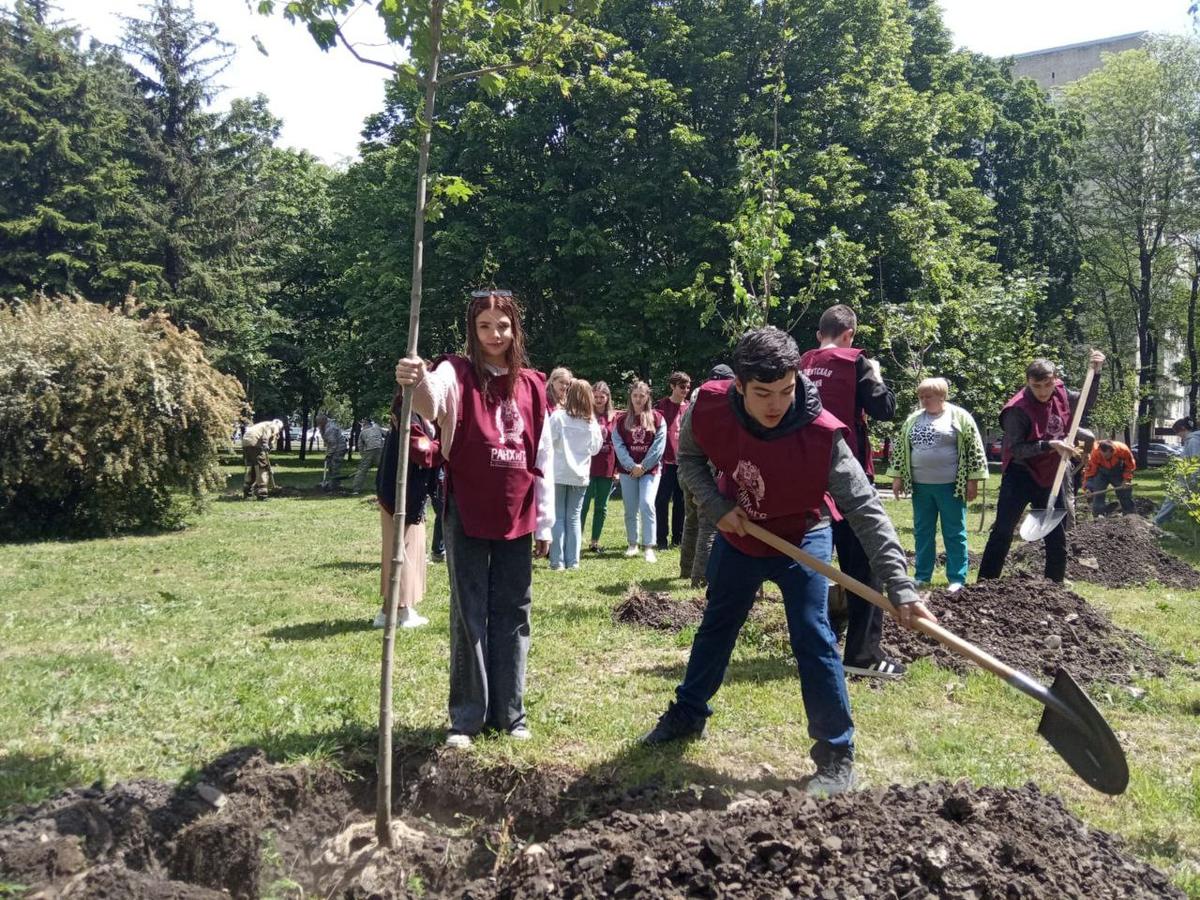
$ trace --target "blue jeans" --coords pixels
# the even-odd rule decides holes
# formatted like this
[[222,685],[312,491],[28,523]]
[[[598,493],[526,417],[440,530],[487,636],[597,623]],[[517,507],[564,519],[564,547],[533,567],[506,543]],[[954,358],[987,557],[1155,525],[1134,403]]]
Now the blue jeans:
[[[632,546],[641,545],[647,547],[654,547],[656,543],[656,518],[655,503],[660,474],[656,473],[635,478],[627,474],[621,474],[620,479],[626,531],[628,544]],[[638,534],[639,515],[641,522],[641,541]]]
[[[826,577],[783,556],[755,557],[740,552],[719,532],[709,555],[707,605],[692,646],[684,679],[676,691],[677,703],[699,723],[713,713],[708,703],[721,686],[740,630],[764,581],[773,581],[782,592],[792,651],[797,665],[810,737],[833,748],[853,748],[853,726],[840,652],[828,618]],[[832,555],[832,531],[827,527],[807,532],[800,548],[828,564]]]
[[916,548],[915,577],[918,582],[931,582],[936,560],[936,533],[939,516],[946,553],[946,572],[949,582],[965,584],[968,572],[967,505],[963,500],[954,496],[955,484],[930,484],[912,483],[912,499],[914,514],[914,535]]
[[558,483],[554,485],[556,514],[552,532],[552,541],[549,554],[549,561],[552,568],[563,566],[578,566],[580,558],[581,532],[581,514],[583,502],[587,492],[587,486],[577,486]]

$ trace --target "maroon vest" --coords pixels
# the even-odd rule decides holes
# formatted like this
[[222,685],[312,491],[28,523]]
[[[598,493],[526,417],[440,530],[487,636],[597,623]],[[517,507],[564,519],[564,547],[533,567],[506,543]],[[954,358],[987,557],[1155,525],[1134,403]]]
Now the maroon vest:
[[[835,437],[847,429],[825,410],[814,421],[777,440],[763,441],[753,436],[737,418],[730,395],[736,389],[732,381],[709,381],[700,388],[690,420],[696,442],[718,471],[717,484],[721,495],[736,502],[756,524],[793,543],[801,543],[806,532],[832,504],[826,493]],[[723,536],[740,551],[755,557],[775,556],[778,552],[752,537],[723,532]]]
[[616,458],[611,436],[614,420],[611,410],[604,418],[597,417],[597,421],[600,426],[604,436],[601,449],[591,458],[590,476],[612,478],[616,467]]
[[847,426],[847,443],[853,454],[863,467],[869,478],[874,477],[873,463],[869,449],[860,447],[860,428],[865,429],[866,413],[857,405],[857,361],[863,350],[856,348],[830,347],[807,351],[801,358],[800,370],[818,389],[823,408]]
[[466,535],[480,539],[507,540],[529,534],[536,530],[535,480],[542,474],[536,467],[536,456],[546,415],[545,381],[541,373],[526,368],[520,371],[515,398],[508,398],[507,378],[491,378],[486,391],[481,389],[472,364],[462,356],[447,356],[457,375],[462,394],[455,433],[446,465],[448,492],[459,500],[456,506]]
[[683,416],[689,405],[686,399],[680,404],[675,404],[669,396],[659,401],[654,407],[663,417],[667,427],[666,443],[662,459],[663,464],[676,464],[680,430]]
[[[627,413],[618,414],[613,427],[619,430],[623,442],[630,456],[635,463],[641,463],[652,446],[657,430],[664,422],[662,414],[656,410],[652,410],[654,429],[646,429],[640,426],[632,427],[627,426]],[[656,465],[651,469],[644,474],[653,474],[659,471],[659,465]],[[620,471],[629,474],[622,466]]]
[[[1044,403],[1038,402],[1027,389],[1023,388],[1007,402],[1001,413],[1001,421],[1005,412],[1011,408],[1019,408],[1027,415],[1031,426],[1026,440],[1035,441],[1065,439],[1070,426],[1071,412],[1069,396],[1066,388],[1061,381],[1057,381],[1051,397]],[[1035,482],[1043,487],[1051,487],[1062,457],[1055,451],[1050,450],[1045,453],[1026,458],[1022,462],[1030,471]],[[1002,471],[1006,471],[1013,459],[1011,449],[1006,442],[1002,451]]]

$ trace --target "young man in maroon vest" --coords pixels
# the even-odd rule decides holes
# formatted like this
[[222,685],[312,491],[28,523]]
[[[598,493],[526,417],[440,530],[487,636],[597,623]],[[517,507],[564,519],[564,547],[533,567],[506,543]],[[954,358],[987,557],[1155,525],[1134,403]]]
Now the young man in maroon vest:
[[[801,360],[801,371],[818,389],[823,407],[847,426],[847,444],[872,484],[874,473],[867,423],[868,417],[881,421],[891,421],[895,416],[896,403],[894,394],[881,377],[878,362],[867,358],[861,349],[851,347],[857,328],[857,316],[849,306],[836,305],[826,309],[819,320],[817,336],[820,347],[805,353]],[[883,611],[856,595],[847,595],[848,616],[843,659],[847,671],[852,674],[876,677],[897,678],[906,672],[903,664],[885,657],[880,648],[883,620]],[[847,522],[841,521],[833,524],[833,538],[841,571],[865,583],[871,583],[871,568],[863,546]]]
[[671,393],[656,403],[654,408],[662,414],[667,426],[666,445],[662,459],[661,477],[655,501],[656,511],[656,538],[659,551],[681,544],[685,515],[684,499],[678,476],[678,469],[676,461],[680,428],[683,416],[688,407],[687,395],[691,388],[691,377],[684,372],[678,371],[671,374],[668,381]]
[[800,355],[794,339],[775,328],[762,328],[744,334],[733,354],[734,381],[706,382],[682,424],[679,454],[680,475],[702,509],[716,521],[719,532],[709,557],[707,603],[676,698],[642,742],[651,745],[702,735],[710,709],[709,702],[722,683],[739,632],[764,580],[773,580],[781,589],[793,653],[797,664],[817,772],[807,787],[812,794],[838,794],[854,786],[852,721],[842,665],[828,617],[826,579],[746,534],[745,524],[752,521],[827,562],[832,554],[830,495],[862,539],[903,624],[911,627],[915,617],[933,618],[919,600],[895,532],[873,488],[849,449],[844,425],[823,409],[815,387],[797,372]]
[[[1065,441],[1075,405],[1080,400],[1079,392],[1068,390],[1057,377],[1054,363],[1044,359],[1035,359],[1026,369],[1027,384],[1009,400],[999,416],[1003,432],[1002,477],[993,524],[979,569],[979,580],[1000,578],[1013,538],[1013,534],[1027,506],[1037,509],[1047,509],[1050,503],[1049,494],[1061,459],[1073,457],[1074,448]],[[1060,583],[1064,580],[1067,565],[1066,528],[1063,521],[1045,539],[1045,578]],[[1089,363],[1098,374],[1106,357],[1099,351],[1092,351]],[[1085,414],[1095,400],[1100,379],[1094,379],[1089,397],[1084,398]],[[1064,508],[1065,496],[1061,491],[1054,501],[1055,508]],[[1063,488],[1070,482],[1064,479]]]

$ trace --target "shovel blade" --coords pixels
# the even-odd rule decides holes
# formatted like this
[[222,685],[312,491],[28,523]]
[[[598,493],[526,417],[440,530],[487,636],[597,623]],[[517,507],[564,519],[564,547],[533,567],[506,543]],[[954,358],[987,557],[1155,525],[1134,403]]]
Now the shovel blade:
[[1057,528],[1066,516],[1066,511],[1062,509],[1049,509],[1047,510],[1030,510],[1020,527],[1020,535],[1026,542],[1034,542],[1044,538]]
[[1096,790],[1112,795],[1122,794],[1128,785],[1129,771],[1124,752],[1110,726],[1083,690],[1065,670],[1059,669],[1049,692],[1057,702],[1047,704],[1037,731],[1043,736],[1075,772]]

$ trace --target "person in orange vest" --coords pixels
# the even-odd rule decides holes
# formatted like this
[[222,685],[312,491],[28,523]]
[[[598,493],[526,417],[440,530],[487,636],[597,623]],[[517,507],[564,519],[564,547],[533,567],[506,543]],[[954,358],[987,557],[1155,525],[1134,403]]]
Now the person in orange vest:
[[1084,473],[1085,486],[1091,495],[1093,516],[1102,516],[1106,502],[1107,490],[1111,485],[1120,503],[1123,514],[1131,514],[1135,512],[1132,496],[1132,480],[1136,464],[1130,449],[1127,445],[1118,441],[1105,439],[1098,442],[1090,454]]

